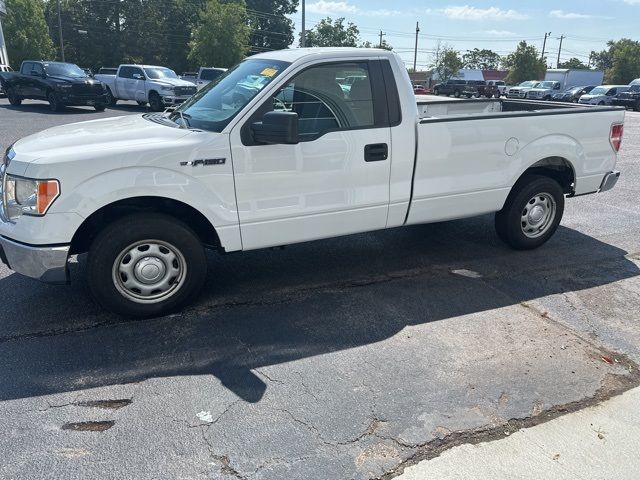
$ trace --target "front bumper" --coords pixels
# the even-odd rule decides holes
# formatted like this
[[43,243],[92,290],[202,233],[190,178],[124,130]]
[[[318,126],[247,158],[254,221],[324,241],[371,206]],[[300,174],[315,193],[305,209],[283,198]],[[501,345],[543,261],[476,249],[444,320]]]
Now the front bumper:
[[507,94],[507,98],[522,99],[526,98],[527,96],[527,92],[521,91],[509,91]]
[[60,102],[66,105],[73,106],[84,106],[107,105],[108,103],[107,94],[95,95],[80,95],[74,94],[58,93],[58,98]]
[[69,245],[53,246],[32,246],[19,243],[5,237],[0,237],[0,259],[7,267],[20,274],[32,278],[48,283],[59,284],[64,284],[69,283],[69,275],[67,263],[70,249]]
[[185,96],[174,96],[168,95],[170,96],[162,96],[163,103],[166,105],[177,105],[181,104],[191,97],[189,95]]

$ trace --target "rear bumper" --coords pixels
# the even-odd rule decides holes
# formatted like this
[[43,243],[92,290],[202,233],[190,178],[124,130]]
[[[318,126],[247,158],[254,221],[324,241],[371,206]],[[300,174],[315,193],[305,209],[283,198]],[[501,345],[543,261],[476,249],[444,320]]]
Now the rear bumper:
[[20,274],[32,278],[48,283],[59,284],[65,284],[69,282],[69,276],[67,264],[70,248],[68,245],[56,246],[34,246],[22,244],[9,239],[5,237],[0,237],[0,259],[7,267]]
[[599,192],[604,192],[613,189],[617,183],[619,179],[620,175],[620,171],[613,171],[606,174],[604,178],[600,187]]

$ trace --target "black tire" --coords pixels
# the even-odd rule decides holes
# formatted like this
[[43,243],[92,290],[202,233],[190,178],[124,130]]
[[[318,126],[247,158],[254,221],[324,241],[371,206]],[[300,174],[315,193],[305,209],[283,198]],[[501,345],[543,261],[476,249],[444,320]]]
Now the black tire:
[[441,95],[440,94],[440,93],[439,89],[435,88],[433,91],[433,94],[437,96]]
[[142,107],[145,107],[147,104],[147,102],[143,101],[137,101],[137,104]]
[[[516,250],[530,250],[540,247],[550,239],[556,231],[563,216],[565,199],[562,188],[555,180],[545,176],[529,174],[522,177],[515,185],[510,193],[502,210],[495,214],[495,228],[500,239]],[[528,222],[532,219],[536,219],[542,210],[540,221],[534,228]],[[533,213],[536,217],[530,217]],[[545,205],[549,206],[545,210]]]
[[455,98],[459,98],[461,96],[461,92],[459,90],[455,90],[454,92],[454,96]]
[[164,105],[161,98],[159,94],[155,92],[150,92],[149,97],[149,105],[151,110],[157,112],[163,111],[164,109]]
[[116,97],[114,97],[109,87],[107,87],[106,95],[107,99],[107,105],[110,106],[114,106],[117,104],[118,100]]
[[551,99],[551,96],[545,96],[543,99],[543,100],[548,101],[552,100]]
[[53,90],[50,90],[47,94],[47,101],[49,102],[50,110],[53,112],[58,112],[62,110],[63,106],[60,102],[56,94]]
[[14,88],[12,87],[8,87],[6,93],[9,103],[13,106],[20,106],[22,103],[22,98],[18,95],[16,94]]
[[500,93],[496,93],[495,96],[496,100],[497,99],[501,98],[501,94]]
[[573,98],[572,101],[572,103],[577,103],[575,104],[579,103],[579,99],[577,98]]
[[98,112],[102,112],[106,109],[106,105],[102,104],[96,104],[94,107],[94,109]]
[[[130,215],[109,225],[97,235],[89,251],[87,267],[88,284],[92,294],[99,304],[106,309],[122,316],[141,318],[164,315],[179,310],[193,300],[203,287],[207,272],[207,260],[202,242],[190,228],[175,218],[163,214],[146,213]],[[135,285],[145,285],[150,289],[161,284],[147,284],[140,281],[139,272],[148,267],[166,282],[164,293],[160,288],[149,292],[136,291]],[[140,257],[128,268],[127,261],[132,263],[131,253],[143,255],[148,251],[157,251],[155,255]],[[130,281],[123,269],[130,268],[132,285],[124,285]]]
[[605,102],[604,101],[600,101],[598,104],[598,106],[604,106],[605,104]]

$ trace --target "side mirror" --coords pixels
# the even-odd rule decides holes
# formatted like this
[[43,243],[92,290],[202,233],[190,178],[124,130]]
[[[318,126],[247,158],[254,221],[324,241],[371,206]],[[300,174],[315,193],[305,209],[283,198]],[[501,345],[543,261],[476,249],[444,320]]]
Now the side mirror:
[[134,79],[143,80],[145,79],[144,75],[136,73],[134,73],[133,76]]
[[255,142],[269,144],[295,144],[299,143],[298,126],[298,114],[294,112],[288,112],[275,111],[271,112],[267,112],[263,117],[261,122],[256,122],[252,123],[251,128]]

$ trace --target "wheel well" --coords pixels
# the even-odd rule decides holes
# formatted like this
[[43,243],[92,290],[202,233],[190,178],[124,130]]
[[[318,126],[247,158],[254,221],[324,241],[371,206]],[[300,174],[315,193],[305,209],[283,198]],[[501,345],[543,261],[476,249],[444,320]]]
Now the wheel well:
[[87,252],[95,238],[101,230],[114,221],[134,213],[149,212],[160,213],[174,217],[190,227],[207,247],[214,248],[221,248],[220,241],[215,229],[204,215],[192,207],[182,202],[172,199],[157,197],[135,197],[112,203],[99,209],[87,218],[76,232],[71,242],[71,254],[77,254]]
[[570,162],[561,157],[549,157],[537,162],[524,172],[523,176],[526,174],[536,174],[549,177],[557,181],[562,188],[565,194],[570,194],[574,193],[575,183],[575,172]]

